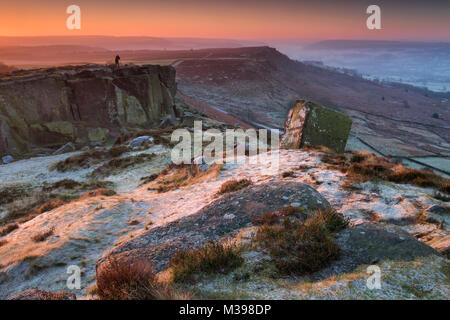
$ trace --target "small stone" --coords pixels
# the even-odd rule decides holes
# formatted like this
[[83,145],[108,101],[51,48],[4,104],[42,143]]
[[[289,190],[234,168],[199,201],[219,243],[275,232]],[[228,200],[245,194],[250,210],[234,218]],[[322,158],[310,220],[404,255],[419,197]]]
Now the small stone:
[[296,202],[290,204],[292,205],[290,206],[295,207],[299,207],[302,205],[300,203]]
[[447,206],[433,205],[426,209],[427,212],[438,214],[450,214],[450,207]]
[[285,200],[289,200],[289,197],[285,196],[283,196],[282,199]]
[[154,142],[154,138],[150,136],[141,136],[132,140],[129,145],[130,145],[131,148],[139,147],[143,145],[144,143],[153,144]]
[[3,156],[2,159],[3,164],[8,164],[14,161],[14,158],[10,155],[5,155],[7,156]]
[[167,115],[161,122],[159,126],[160,128],[164,128],[177,125],[180,122],[175,117],[171,115]]
[[54,152],[53,151],[53,155],[57,155],[64,154],[66,153],[75,151],[76,149],[75,145],[71,142],[65,144]]
[[235,215],[233,214],[226,214],[222,217],[227,220],[231,220],[235,218]]

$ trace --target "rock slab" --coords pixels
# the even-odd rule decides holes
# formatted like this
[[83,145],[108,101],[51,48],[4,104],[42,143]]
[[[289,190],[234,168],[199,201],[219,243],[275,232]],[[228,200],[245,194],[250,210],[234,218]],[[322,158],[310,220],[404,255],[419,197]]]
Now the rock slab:
[[101,265],[111,257],[133,261],[134,259],[150,261],[157,272],[163,270],[177,250],[200,247],[208,242],[235,236],[242,228],[253,225],[251,220],[265,213],[279,210],[295,202],[299,203],[301,207],[308,211],[314,211],[320,209],[329,209],[330,205],[326,199],[313,188],[305,184],[297,182],[273,182],[247,188],[221,197],[194,214],[160,227],[148,231],[137,237],[132,239],[108,252],[97,263],[97,273],[102,271]]

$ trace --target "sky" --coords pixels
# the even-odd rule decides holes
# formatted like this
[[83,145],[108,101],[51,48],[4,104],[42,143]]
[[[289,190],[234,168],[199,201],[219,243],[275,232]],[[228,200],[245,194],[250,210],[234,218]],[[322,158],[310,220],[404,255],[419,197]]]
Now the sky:
[[[304,0],[122,0],[0,0],[0,36],[94,35],[180,37],[262,40],[267,39],[367,39],[445,41],[450,41],[450,0],[386,0],[382,1],[370,0],[324,0],[320,1]],[[382,30],[368,30],[366,26],[367,7],[372,4],[380,5]],[[66,8],[74,3],[81,8],[81,30],[67,30],[66,25],[67,15]]]

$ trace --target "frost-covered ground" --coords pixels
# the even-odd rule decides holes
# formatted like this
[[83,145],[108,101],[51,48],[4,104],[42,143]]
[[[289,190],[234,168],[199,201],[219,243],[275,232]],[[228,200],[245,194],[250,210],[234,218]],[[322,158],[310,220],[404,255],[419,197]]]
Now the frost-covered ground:
[[[369,182],[360,185],[362,191],[347,191],[341,188],[346,175],[334,170],[330,170],[320,160],[320,154],[295,150],[280,150],[280,169],[274,173],[263,169],[271,164],[264,160],[260,163],[225,163],[217,178],[164,193],[148,190],[148,185],[139,186],[139,178],[160,171],[168,162],[170,153],[166,149],[156,146],[143,152],[159,154],[151,163],[140,164],[117,175],[104,178],[116,183],[117,195],[109,197],[102,196],[77,200],[43,214],[23,224],[19,228],[1,239],[8,242],[0,248],[0,298],[6,298],[27,289],[36,288],[53,291],[66,290],[67,266],[78,265],[82,270],[82,289],[75,292],[78,296],[85,296],[87,288],[95,282],[95,264],[104,252],[144,231],[194,213],[217,198],[216,194],[222,183],[231,179],[251,179],[255,185],[281,179],[304,182],[316,188],[331,204],[334,208],[350,218],[353,224],[376,220],[386,221],[399,225],[412,234],[432,234],[436,236],[448,235],[448,216],[435,217],[445,222],[440,230],[434,223],[419,224],[411,223],[415,216],[431,205],[443,203],[431,197],[434,190],[384,182],[375,183]],[[26,183],[37,185],[47,182],[53,182],[67,178],[81,181],[94,168],[64,173],[47,170],[51,165],[71,155],[34,158],[0,166],[0,179],[2,186],[12,183]],[[262,287],[272,286],[271,292],[257,290],[258,284],[251,288],[235,288],[243,291],[242,297],[277,298],[327,298],[330,291],[316,294],[316,286],[310,283],[281,285],[279,280],[272,283],[263,283]],[[409,277],[412,271],[418,280],[421,276],[430,278],[429,270],[442,263],[444,258],[438,258],[443,260],[428,263],[416,270],[404,269],[402,276]],[[55,232],[47,241],[35,243],[30,236],[53,227]],[[324,282],[323,286],[333,287],[345,286],[346,280],[344,275],[342,279],[334,279],[329,286]],[[359,272],[349,276],[355,283],[351,286],[358,286],[364,277]],[[440,272],[431,283],[440,286],[447,281]],[[356,297],[349,286],[336,297]],[[296,177],[282,178],[281,173],[293,170]],[[369,298],[375,293],[368,293],[362,298]],[[421,275],[421,268],[428,269]],[[397,263],[389,268],[397,268]],[[199,283],[199,288],[207,284]],[[395,293],[386,297],[396,297]]]

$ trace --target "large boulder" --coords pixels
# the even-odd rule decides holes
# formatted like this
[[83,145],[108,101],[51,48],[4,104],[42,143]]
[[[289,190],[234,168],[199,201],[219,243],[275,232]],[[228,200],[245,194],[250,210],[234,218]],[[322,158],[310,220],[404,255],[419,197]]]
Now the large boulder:
[[421,257],[435,257],[441,255],[437,251],[428,245],[421,242],[404,230],[397,226],[383,223],[366,223],[345,229],[338,233],[337,242],[341,250],[341,258],[337,261],[329,268],[321,271],[318,277],[326,277],[332,274],[339,274],[351,272],[360,265],[378,265],[384,261],[398,261],[402,262],[413,261]]
[[76,300],[76,298],[75,294],[62,291],[54,293],[56,292],[45,291],[37,289],[31,289],[18,294],[7,299],[10,300]]
[[176,93],[175,70],[172,66],[147,65],[143,66],[128,66],[115,71],[105,66],[95,65],[74,67],[65,67],[27,71],[19,76],[0,76],[0,154],[10,154],[14,156],[43,148],[55,148],[70,142],[82,145],[102,143],[128,129],[147,128],[157,127],[165,116],[174,116],[174,97]]
[[306,145],[317,146],[325,146],[337,152],[344,152],[348,137],[351,129],[352,121],[348,116],[333,110],[325,108],[312,102],[302,100],[298,100],[295,105],[288,113],[285,123],[285,132],[281,139],[281,148],[290,149],[298,149]]
[[111,257],[128,260],[147,260],[152,263],[156,271],[160,271],[164,269],[176,250],[199,247],[210,241],[215,241],[222,238],[235,236],[241,229],[252,225],[252,219],[258,217],[267,212],[279,210],[294,203],[308,211],[331,208],[329,202],[313,188],[305,184],[297,182],[277,182],[269,183],[255,186],[225,195],[205,207],[196,213],[164,226],[158,227],[130,240],[107,253],[97,262],[97,273],[102,272],[102,265]]

